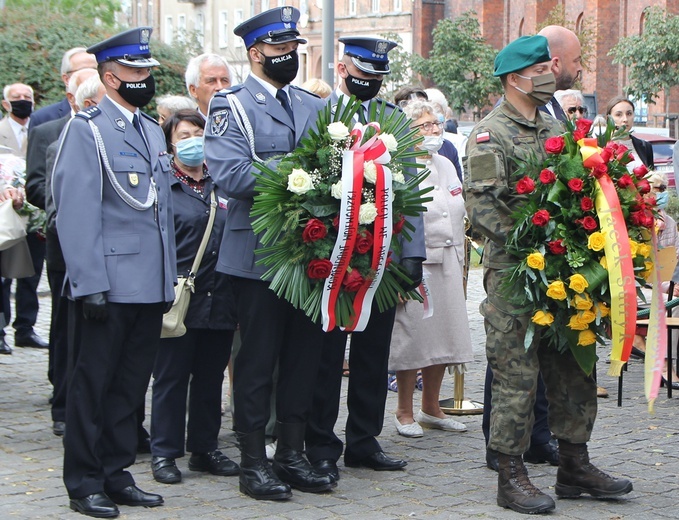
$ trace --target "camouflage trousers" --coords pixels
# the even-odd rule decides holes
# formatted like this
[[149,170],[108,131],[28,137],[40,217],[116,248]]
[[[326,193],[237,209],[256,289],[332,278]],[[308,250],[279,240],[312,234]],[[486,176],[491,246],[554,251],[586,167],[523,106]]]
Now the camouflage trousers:
[[499,270],[487,269],[484,273],[484,287],[488,297],[480,304],[480,311],[483,316],[487,336],[486,351],[488,362],[493,374],[489,447],[507,455],[521,455],[528,449],[534,421],[533,406],[535,401],[538,373],[542,373],[549,405],[549,428],[557,438],[573,443],[584,443],[589,440],[597,413],[596,384],[592,377],[585,374],[569,351],[562,353],[539,342],[538,333],[528,351],[524,346],[524,337],[530,317],[502,298],[499,285],[503,276]]

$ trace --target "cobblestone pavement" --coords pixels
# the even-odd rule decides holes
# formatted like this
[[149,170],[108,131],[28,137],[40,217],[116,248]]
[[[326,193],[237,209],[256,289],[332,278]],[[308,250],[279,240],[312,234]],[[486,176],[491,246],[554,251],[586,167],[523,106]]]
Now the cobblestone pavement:
[[[469,432],[459,434],[426,429],[423,439],[407,439],[397,435],[392,420],[397,394],[389,393],[381,444],[388,455],[405,458],[410,462],[404,472],[380,472],[340,467],[342,480],[333,492],[319,496],[295,491],[292,499],[285,502],[256,501],[238,493],[238,478],[207,475],[188,471],[186,457],[177,461],[185,479],[178,485],[161,485],[152,480],[149,455],[140,455],[132,471],[141,489],[163,494],[166,505],[153,509],[121,508],[121,517],[147,520],[208,518],[231,519],[269,518],[308,519],[344,518],[377,519],[416,518],[427,519],[485,518],[524,518],[495,504],[497,475],[485,467],[481,415],[461,417]],[[634,360],[625,376],[624,406],[616,407],[616,379],[606,375],[606,364],[600,362],[599,382],[609,390],[611,398],[599,400],[599,413],[589,450],[595,463],[609,472],[633,479],[634,491],[620,500],[596,500],[588,498],[559,500],[553,517],[569,519],[677,518],[679,459],[676,454],[679,411],[679,396],[669,400],[664,392],[657,400],[655,415],[649,415],[643,394],[642,363]],[[15,348],[13,356],[0,356],[0,519],[69,519],[84,518],[69,510],[67,496],[61,480],[61,440],[52,434],[48,400],[51,390],[46,378],[47,352],[39,349]],[[470,277],[468,308],[476,357],[466,377],[466,398],[482,401],[484,369],[484,332],[477,306],[483,297],[480,269],[473,270]],[[556,468],[545,465],[529,465],[529,472],[535,484],[553,497]],[[229,414],[224,416],[219,445],[228,456],[238,460]],[[50,298],[42,294],[38,332],[47,337]],[[452,396],[453,377],[445,377],[442,397]],[[337,429],[342,430],[346,412],[344,405]],[[605,348],[601,348],[600,357],[606,357]],[[8,326],[9,343],[13,336]]]

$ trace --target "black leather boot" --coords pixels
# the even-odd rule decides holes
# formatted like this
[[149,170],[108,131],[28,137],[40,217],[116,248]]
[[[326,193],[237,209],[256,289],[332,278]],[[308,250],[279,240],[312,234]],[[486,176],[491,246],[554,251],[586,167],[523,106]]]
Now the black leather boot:
[[264,429],[249,433],[236,432],[241,452],[241,460],[239,480],[239,487],[241,492],[253,498],[260,500],[282,500],[290,498],[292,495],[290,486],[280,481],[273,472],[266,458],[265,449],[265,432]]
[[287,483],[293,488],[306,492],[317,493],[329,490],[338,485],[331,475],[317,473],[311,465],[302,454],[306,427],[306,423],[287,423],[277,422],[277,447],[272,466],[275,473],[282,481]]
[[521,456],[514,456],[498,453],[498,485],[497,504],[502,507],[508,508],[524,514],[532,514],[548,512],[555,508],[555,504],[552,498],[544,494],[530,482]]
[[583,493],[596,497],[613,497],[629,493],[634,489],[631,481],[624,479],[617,479],[603,472],[590,463],[586,444],[573,444],[559,439],[559,455],[560,459],[555,490],[557,496],[565,498],[577,497]]

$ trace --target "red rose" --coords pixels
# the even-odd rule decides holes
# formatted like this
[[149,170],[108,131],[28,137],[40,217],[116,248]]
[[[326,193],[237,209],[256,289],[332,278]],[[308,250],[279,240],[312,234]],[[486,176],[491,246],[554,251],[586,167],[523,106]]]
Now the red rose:
[[578,129],[577,129],[573,131],[573,139],[576,143],[581,139],[585,138],[587,134],[586,132]]
[[530,193],[535,190],[535,186],[534,182],[530,177],[525,176],[517,182],[516,189],[517,193],[521,194],[525,194]]
[[597,164],[592,170],[592,174],[596,179],[600,178],[607,173],[608,173],[608,168],[606,164]]
[[630,152],[625,155],[620,157],[619,156],[619,161],[623,164],[627,164],[635,160],[635,157],[633,153]]
[[339,227],[339,215],[336,215],[333,219],[332,223],[333,227],[337,230]]
[[583,188],[583,181],[578,178],[574,178],[570,180],[567,183],[570,190],[577,193],[581,192]]
[[638,178],[643,178],[649,171],[647,167],[643,164],[641,164],[633,169],[633,171],[634,175]]
[[632,224],[636,226],[640,226],[641,225],[642,217],[642,211],[634,211],[629,214],[629,219]]
[[327,278],[330,274],[333,266],[331,262],[327,259],[314,259],[309,262],[307,269],[307,276],[312,279],[323,279]]
[[628,149],[625,145],[619,143],[615,143],[615,148],[616,158],[620,158]]
[[327,229],[325,225],[319,219],[311,218],[307,223],[303,231],[302,236],[304,243],[314,242],[323,238],[327,235]]
[[590,211],[594,208],[594,204],[592,199],[586,196],[581,199],[580,204],[582,211]]
[[566,247],[563,245],[563,241],[560,239],[552,241],[547,243],[548,248],[552,254],[558,255],[565,254],[567,251]]
[[590,216],[585,216],[584,218],[579,221],[579,222],[582,226],[587,232],[591,232],[597,229],[598,228],[598,224],[596,220],[592,217]]
[[401,213],[399,216],[399,220],[394,224],[393,225],[393,233],[396,234],[400,234],[406,221],[404,216]]
[[613,155],[613,151],[609,148],[607,147],[600,152],[601,157],[605,163],[608,163]]
[[356,240],[355,245],[355,250],[360,254],[364,254],[368,252],[371,248],[373,244],[373,236],[370,231],[366,229],[359,233]]
[[556,180],[556,176],[554,172],[552,170],[548,169],[544,169],[540,172],[539,179],[543,184],[551,184],[555,182]]
[[547,153],[552,154],[560,154],[564,148],[565,144],[565,139],[561,136],[554,136],[556,137],[551,137],[546,140],[544,146]]
[[639,193],[644,194],[651,192],[651,188],[650,184],[647,179],[642,179],[638,181],[637,186]]
[[650,229],[654,226],[655,221],[653,215],[650,211],[644,211],[642,217],[642,225],[647,228]]
[[630,175],[628,174],[623,174],[617,182],[619,187],[619,188],[624,189],[629,187],[633,185],[633,181]]
[[550,213],[546,210],[542,209],[537,211],[536,211],[531,220],[534,225],[541,227],[546,226],[550,219]]
[[582,132],[586,135],[590,130],[592,125],[592,121],[584,118],[581,118],[575,121],[576,131],[578,131]]
[[349,292],[356,292],[360,289],[364,282],[364,279],[356,268],[349,270],[345,274],[342,284],[345,290]]

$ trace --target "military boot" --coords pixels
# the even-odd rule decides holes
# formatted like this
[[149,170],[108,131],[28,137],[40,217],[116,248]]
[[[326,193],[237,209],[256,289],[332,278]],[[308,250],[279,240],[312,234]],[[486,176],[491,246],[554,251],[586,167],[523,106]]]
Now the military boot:
[[629,493],[634,488],[630,480],[613,478],[590,463],[586,444],[573,444],[559,439],[559,467],[557,471],[557,475],[555,491],[557,496],[565,498],[576,497],[583,493],[596,497],[613,497]]
[[290,486],[280,481],[273,472],[266,458],[265,445],[265,434],[264,429],[249,433],[236,433],[240,445],[241,455],[241,469],[239,477],[240,491],[245,494],[259,500],[281,500],[290,498],[292,495]]
[[553,499],[543,493],[530,482],[521,456],[512,456],[498,453],[498,462],[499,466],[497,504],[502,507],[509,508],[521,513],[528,514],[544,513],[552,510],[556,507]]
[[276,426],[277,436],[277,446],[272,465],[274,473],[284,482],[296,489],[306,492],[317,493],[329,490],[337,485],[335,479],[330,475],[317,473],[311,465],[302,454],[306,427],[306,423],[287,423],[277,422]]

